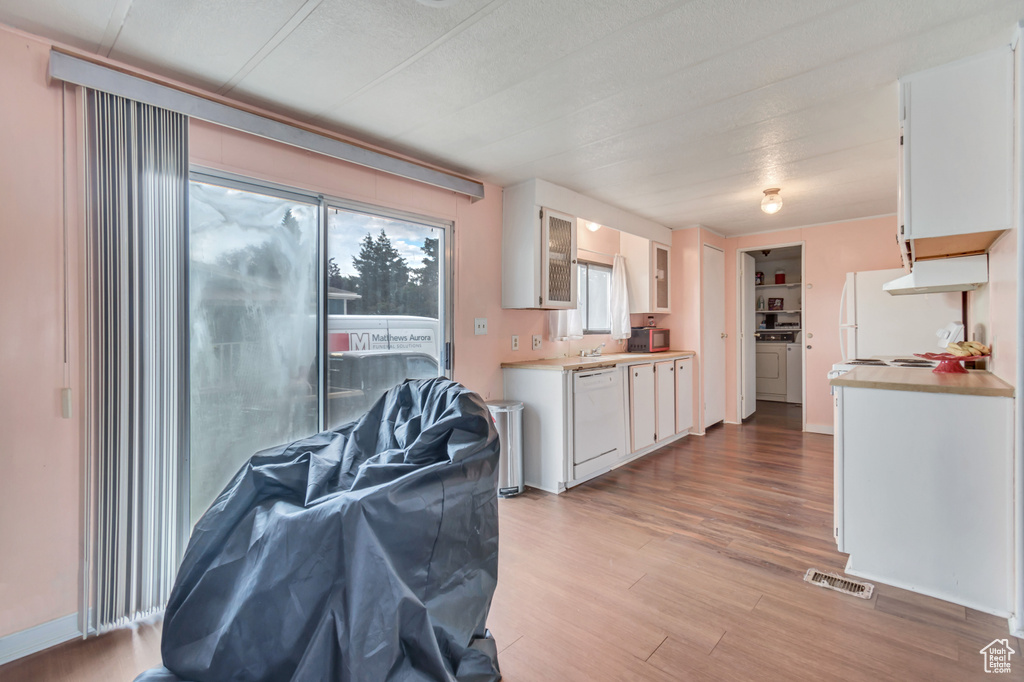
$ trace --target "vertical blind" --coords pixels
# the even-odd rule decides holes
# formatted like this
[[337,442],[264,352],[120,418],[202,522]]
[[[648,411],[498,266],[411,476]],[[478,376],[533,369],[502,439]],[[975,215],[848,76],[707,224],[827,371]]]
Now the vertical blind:
[[188,178],[188,118],[183,115],[87,88],[85,95],[87,291],[86,518],[84,613],[89,613],[86,632],[100,633],[162,608],[168,597],[187,536],[186,512],[188,359],[186,306]]

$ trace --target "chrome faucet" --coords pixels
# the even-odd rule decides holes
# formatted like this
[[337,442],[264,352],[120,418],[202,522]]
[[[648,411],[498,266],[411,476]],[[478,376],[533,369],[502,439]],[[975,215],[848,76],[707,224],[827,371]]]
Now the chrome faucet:
[[584,350],[580,350],[580,357],[597,357],[601,356],[601,351],[605,344],[606,343],[602,343],[590,351]]

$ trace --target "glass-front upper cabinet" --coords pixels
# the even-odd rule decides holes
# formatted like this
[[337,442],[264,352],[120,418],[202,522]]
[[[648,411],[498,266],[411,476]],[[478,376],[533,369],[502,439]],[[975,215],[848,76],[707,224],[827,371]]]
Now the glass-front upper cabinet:
[[577,307],[578,270],[577,266],[577,218],[573,215],[550,208],[552,202],[565,201],[565,193],[569,191],[539,180],[534,179],[504,189],[502,199],[502,307],[506,309],[571,309]]
[[542,244],[541,285],[542,306],[549,308],[576,308],[577,283],[576,252],[577,244],[576,217],[544,208],[541,212],[542,228]]
[[651,241],[651,254],[652,276],[651,282],[653,306],[652,311],[658,313],[670,313],[670,280],[669,276],[670,264],[670,246]]

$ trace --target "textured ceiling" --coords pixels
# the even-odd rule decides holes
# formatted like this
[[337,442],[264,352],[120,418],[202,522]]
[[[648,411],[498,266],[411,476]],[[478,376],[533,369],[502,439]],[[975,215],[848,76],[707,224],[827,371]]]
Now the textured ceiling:
[[[674,228],[700,224],[729,235],[893,213],[896,207],[897,77],[1008,43],[1024,10],[1024,0],[776,0],[769,2],[714,0],[458,0],[441,9],[406,0],[0,0],[1,22],[382,145],[503,186],[538,176]],[[785,207],[773,217],[759,212],[762,188],[780,186]]]

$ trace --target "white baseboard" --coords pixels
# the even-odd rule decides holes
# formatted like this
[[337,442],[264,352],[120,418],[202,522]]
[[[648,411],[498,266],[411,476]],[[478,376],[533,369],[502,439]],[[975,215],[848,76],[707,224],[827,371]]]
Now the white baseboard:
[[1016,616],[1011,616],[1008,621],[1009,622],[1010,634],[1019,638],[1024,637],[1024,623],[1022,623],[1021,619]]
[[834,435],[834,429],[833,425],[821,425],[809,423],[805,425],[804,431],[812,433],[824,434],[825,435]]
[[79,615],[75,613],[23,630],[0,637],[0,665],[81,636],[81,632],[79,628]]
[[544,486],[542,486],[534,482],[528,481],[524,479],[523,487],[529,487],[553,494],[559,494],[565,491],[566,487],[562,484],[559,484],[558,488],[554,489]]
[[1012,616],[1009,612],[989,605],[981,604],[969,599],[965,599],[958,595],[948,593],[938,590],[927,589],[915,584],[893,579],[886,576],[879,577],[875,574],[852,568],[852,554],[848,559],[844,572],[855,577],[888,585],[912,592],[932,597],[944,601],[962,606],[1007,619],[1009,629]]

